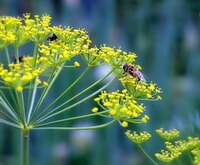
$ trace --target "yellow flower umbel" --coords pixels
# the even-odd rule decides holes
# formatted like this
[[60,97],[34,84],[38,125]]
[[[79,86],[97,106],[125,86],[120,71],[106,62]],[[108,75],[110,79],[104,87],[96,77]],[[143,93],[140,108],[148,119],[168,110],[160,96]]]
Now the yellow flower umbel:
[[3,63],[0,67],[0,77],[4,83],[12,88],[13,88],[20,92],[24,89],[24,86],[32,80],[36,78],[43,73],[44,70],[42,68],[38,67],[33,67],[30,62],[31,60],[33,63],[33,58],[31,57],[24,57],[23,59],[23,63],[12,63],[8,65],[9,67],[9,69],[5,69],[3,65]]
[[[117,92],[108,93],[104,91],[100,96],[94,99],[98,104],[101,107],[106,111],[108,111],[109,115],[119,121],[123,121],[121,122],[120,122],[123,127],[127,127],[128,125],[128,123],[144,123],[143,118],[142,119],[138,119],[143,113],[145,109],[145,108],[142,104],[138,104],[134,99],[127,91],[128,90],[124,90],[121,92],[117,91]],[[146,114],[145,117],[145,121],[147,121],[149,117]]]
[[168,163],[173,161],[178,158],[181,154],[181,152],[172,153],[168,151],[161,150],[161,153],[157,153],[154,155],[158,158],[157,159],[163,162]]
[[135,99],[139,99],[154,100],[160,100],[161,98],[158,94],[162,93],[161,92],[161,89],[157,87],[157,85],[151,82],[152,83],[142,82],[144,81],[139,81],[135,78],[131,76],[125,76],[127,77],[120,78],[120,80],[123,85],[130,93]]
[[[60,27],[54,27],[53,26],[52,31],[65,46],[66,48],[65,47],[64,58],[68,57],[67,56],[67,55],[72,56],[77,55],[81,55],[85,61],[89,66],[100,65],[99,60],[97,60],[97,54],[98,48],[89,48],[90,46],[91,41],[87,33],[84,29],[74,29],[70,27],[63,29]],[[69,54],[70,53],[72,54]],[[72,55],[73,54],[75,55]]]
[[43,42],[47,39],[48,36],[51,31],[50,25],[51,17],[47,15],[43,15],[41,18],[39,15],[35,15],[33,20],[30,16],[30,14],[25,14],[24,17],[23,22],[24,26],[21,27],[23,32],[23,35],[21,36],[28,36],[28,39],[34,42],[39,44]]
[[17,39],[16,34],[17,28],[18,30],[20,26],[21,28],[22,23],[20,18],[10,17],[1,17],[0,20],[0,49],[1,49],[9,45],[9,44],[13,44]]
[[163,130],[165,129],[161,128],[157,130],[156,129],[156,133],[165,140],[167,141],[171,141],[179,137],[180,136],[180,132],[176,129],[174,129],[169,131],[165,131]]
[[86,44],[82,46],[84,47],[83,48],[81,52],[83,58],[86,63],[90,66],[97,66],[101,64],[102,60],[99,55],[99,49],[97,47],[91,48],[88,47],[91,45]]
[[151,135],[147,132],[145,132],[145,131],[138,134],[138,133],[134,131],[135,132],[131,132],[129,129],[125,134],[131,141],[138,145],[141,145],[147,141],[151,138]]
[[39,15],[35,15],[35,18],[33,19],[30,18],[30,14],[26,14],[25,13],[24,18],[6,17],[1,17],[0,20],[0,48],[3,48],[10,44],[14,44],[14,46],[18,48],[24,44],[30,41],[32,41],[39,44],[45,41],[51,31],[49,26],[50,24],[51,17],[47,15],[43,15],[41,18]]
[[87,36],[85,31],[81,30],[77,30],[75,29],[73,30],[69,28],[65,29],[62,30],[62,29],[58,27],[54,27],[52,31],[58,30],[56,34],[58,36],[58,40],[53,41],[46,45],[44,44],[40,46],[40,50],[39,50],[42,55],[41,59],[40,60],[44,62],[48,63],[49,66],[59,67],[67,61],[68,61],[72,58],[77,55],[80,55],[85,44],[86,46],[89,41],[88,36]]
[[[156,153],[155,155],[160,161],[165,162],[171,162],[180,157],[184,151],[192,151],[190,150],[194,151],[195,149],[195,148],[199,148],[200,144],[200,139],[198,138],[193,138],[189,137],[188,140],[189,141],[182,140],[184,141],[178,140],[180,141],[175,141],[173,145],[171,142],[165,142],[165,143],[167,149],[166,151],[162,150],[161,149],[161,153]],[[194,150],[192,150],[193,148]]]
[[[180,140],[173,142],[175,143],[169,142],[169,141],[179,137],[180,133],[178,130],[174,129],[167,132],[168,131],[164,131],[162,128],[156,131],[159,135],[160,136],[166,140],[168,140],[165,142],[166,148],[168,150],[161,150],[161,153],[156,153],[155,155],[157,158],[158,159],[163,162],[167,162],[168,163],[173,161],[180,157],[184,151],[188,151],[193,153],[194,152],[199,149],[200,145],[200,138],[194,137],[188,137],[187,140]],[[198,156],[197,158],[195,154],[196,159],[198,159]]]
[[104,45],[104,46],[101,47],[99,51],[99,56],[104,62],[109,64],[114,71],[115,75],[118,77],[120,77],[121,76],[123,72],[122,68],[123,64],[128,63],[134,63],[137,56],[136,55],[136,54],[130,52],[128,53],[120,49],[116,49],[111,47],[108,47]]
[[194,156],[194,163],[195,165],[199,165],[200,163],[200,145],[199,147],[191,151],[191,152]]

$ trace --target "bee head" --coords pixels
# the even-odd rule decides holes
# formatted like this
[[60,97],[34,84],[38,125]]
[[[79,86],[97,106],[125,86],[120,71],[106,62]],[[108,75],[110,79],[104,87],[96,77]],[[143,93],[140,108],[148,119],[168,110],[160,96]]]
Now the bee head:
[[126,62],[123,66],[124,71],[128,66],[128,64]]

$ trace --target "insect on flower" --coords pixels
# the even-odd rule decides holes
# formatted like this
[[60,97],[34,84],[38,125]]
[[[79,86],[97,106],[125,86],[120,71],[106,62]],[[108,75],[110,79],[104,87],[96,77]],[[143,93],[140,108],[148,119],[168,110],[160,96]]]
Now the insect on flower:
[[138,81],[141,81],[146,82],[146,79],[145,79],[143,74],[135,67],[133,65],[129,65],[126,63],[125,63],[122,68],[123,68],[125,74],[126,73],[127,73],[131,75],[132,77],[137,78]]
[[[24,62],[24,55],[20,55],[22,56],[19,56],[18,60],[20,63]],[[17,63],[17,59],[18,58],[14,57],[13,58],[14,63]]]
[[48,37],[47,40],[47,41],[51,42],[59,38],[54,34],[53,35]]

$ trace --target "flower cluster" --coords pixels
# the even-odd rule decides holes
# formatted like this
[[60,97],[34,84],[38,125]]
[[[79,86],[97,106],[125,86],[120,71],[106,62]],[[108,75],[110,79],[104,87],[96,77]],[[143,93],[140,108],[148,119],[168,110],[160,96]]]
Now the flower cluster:
[[178,158],[181,154],[181,152],[172,153],[168,151],[161,150],[161,153],[157,153],[154,155],[158,158],[157,159],[163,162],[168,163],[173,161]]
[[75,44],[81,45],[86,44],[84,45],[88,45],[92,42],[89,37],[87,33],[84,29],[74,29],[70,27],[65,28],[63,29],[64,28],[54,26],[54,27],[51,28],[52,33],[54,33],[59,39],[60,40],[65,43],[71,45],[71,47],[76,47],[77,45]]
[[30,18],[30,14],[25,14],[24,18],[6,17],[1,17],[0,20],[0,48],[4,48],[10,44],[16,45],[14,46],[19,47],[26,43],[30,41],[32,41],[36,43],[40,43],[44,42],[51,31],[50,26],[49,28],[51,17],[47,15],[43,15],[41,18],[39,15],[35,15],[35,18],[33,19]]
[[22,23],[20,18],[10,17],[1,17],[0,20],[0,48],[3,48],[10,44],[13,44],[17,39],[17,34],[16,36],[18,30],[16,30],[20,28],[18,27],[21,27]]
[[31,19],[30,16],[30,14],[25,14],[24,17],[24,26],[22,26],[22,32],[24,32],[22,36],[28,36],[28,39],[34,42],[39,44],[40,43],[44,42],[48,36],[51,31],[50,25],[51,17],[47,15],[43,15],[41,18],[39,15],[35,15],[35,19]]
[[80,50],[80,48],[71,49],[69,46],[60,41],[57,41],[49,43],[49,45],[41,45],[40,48],[39,52],[42,54],[42,58],[41,56],[40,61],[41,61],[48,64],[49,66],[54,67],[59,67],[67,61],[68,61],[75,56],[79,54]]
[[156,84],[151,82],[152,83],[148,83],[141,81],[139,81],[135,78],[131,76],[125,76],[127,77],[120,78],[120,80],[124,87],[128,90],[131,95],[135,97],[135,99],[146,99],[150,100],[155,99],[153,100],[158,100],[162,99],[161,96],[157,95],[161,93],[161,89],[157,87],[157,85]]
[[[146,123],[149,118],[146,114],[142,119],[136,119],[142,115],[145,109],[145,108],[142,104],[138,104],[136,100],[129,94],[127,90],[123,90],[122,92],[117,91],[117,92],[108,93],[104,91],[105,92],[102,92],[100,96],[94,99],[98,104],[101,107],[106,111],[108,111],[109,115],[119,121],[122,121],[122,126],[127,127],[129,122],[132,123],[142,123],[140,122]],[[95,112],[94,108],[93,111],[94,112]]]
[[99,53],[100,58],[111,66],[111,68],[115,69],[119,69],[120,67],[121,72],[122,72],[121,68],[124,63],[134,63],[137,56],[133,53],[129,53],[122,51],[122,50],[109,47],[108,47],[104,45],[100,48]]
[[102,60],[99,55],[99,48],[95,47],[94,48],[90,48],[88,44],[84,44],[86,45],[83,45],[83,48],[81,52],[82,56],[82,57],[88,65],[89,66],[97,66],[101,64]]
[[194,155],[194,163],[195,165],[199,165],[200,163],[200,147],[196,148],[190,152]]
[[169,131],[165,131],[163,130],[165,129],[161,128],[157,130],[156,129],[156,133],[165,140],[167,141],[171,141],[179,137],[180,136],[180,132],[176,129],[174,129]]
[[151,138],[151,135],[147,132],[145,132],[145,131],[138,134],[138,133],[134,131],[135,132],[131,132],[129,129],[126,133],[125,131],[125,135],[133,142],[138,145],[141,145],[147,141]]
[[[165,142],[166,148],[168,150],[161,150],[161,153],[156,153],[155,155],[157,158],[158,159],[163,162],[171,162],[180,157],[184,151],[188,151],[193,153],[197,153],[194,151],[197,151],[199,149],[200,145],[200,138],[194,137],[188,137],[187,140],[179,140],[172,143],[168,141],[167,141]],[[161,134],[163,133],[163,129],[160,129],[161,135],[161,137],[165,137],[167,140],[169,139],[171,140],[178,137],[179,137],[180,132],[175,129],[168,132],[165,132],[165,134]],[[198,163],[198,154],[196,155],[194,154],[196,158],[195,158],[197,161]],[[167,136],[168,134],[168,138],[166,138]],[[160,133],[159,134],[160,136]]]
[[34,68],[33,65],[30,64],[33,63],[33,58],[31,57],[24,57],[23,59],[23,63],[11,63],[8,65],[9,69],[4,68],[3,64],[1,64],[0,69],[0,77],[5,85],[9,86],[15,89],[20,92],[21,91],[23,90],[24,86],[34,79],[37,78],[37,83],[40,84],[41,82],[38,77],[38,76],[42,74],[44,70],[42,64],[39,64],[38,60],[37,63],[38,67],[40,65],[41,67]]

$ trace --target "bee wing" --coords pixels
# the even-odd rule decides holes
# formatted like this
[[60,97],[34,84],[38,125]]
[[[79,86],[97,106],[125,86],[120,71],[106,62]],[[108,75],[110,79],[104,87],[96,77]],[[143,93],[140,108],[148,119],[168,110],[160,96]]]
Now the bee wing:
[[138,71],[139,77],[141,81],[146,82],[147,82],[145,78],[147,76],[144,76],[142,72]]

